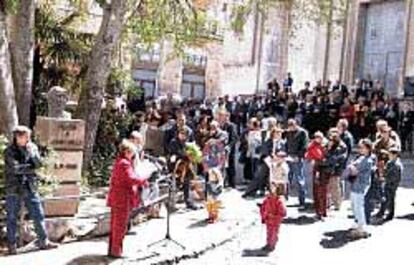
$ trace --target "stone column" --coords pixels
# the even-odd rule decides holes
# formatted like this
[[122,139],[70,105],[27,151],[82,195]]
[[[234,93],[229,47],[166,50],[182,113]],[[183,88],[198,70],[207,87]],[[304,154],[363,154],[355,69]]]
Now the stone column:
[[358,54],[358,42],[360,41],[358,36],[361,30],[359,21],[360,17],[360,0],[351,0],[349,7],[348,14],[348,19],[347,34],[346,32],[347,39],[345,42],[345,51],[344,62],[343,77],[344,82],[348,84],[352,84],[355,78],[355,74],[357,66]]
[[160,95],[170,93],[181,94],[182,74],[182,70],[183,68],[182,63],[182,59],[174,54],[174,50],[173,43],[169,41],[165,40],[162,47],[157,80],[157,94]]
[[223,46],[221,42],[214,42],[207,43],[204,48],[207,52],[207,61],[205,73],[205,79],[206,97],[209,98],[220,96],[222,92],[221,81],[221,75],[223,72]]
[[288,51],[289,47],[290,13],[290,4],[281,4],[276,7],[273,7],[269,9],[266,20],[264,24],[264,34],[262,42],[263,48],[262,59],[260,63],[262,63],[259,86],[261,89],[265,88],[266,82],[275,78],[282,83],[288,71]]

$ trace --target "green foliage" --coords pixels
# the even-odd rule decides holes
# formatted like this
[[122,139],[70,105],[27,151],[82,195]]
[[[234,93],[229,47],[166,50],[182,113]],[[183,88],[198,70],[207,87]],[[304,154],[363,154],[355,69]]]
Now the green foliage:
[[86,178],[89,185],[96,186],[104,186],[108,185],[113,163],[117,153],[117,146],[121,139],[128,137],[130,127],[133,121],[133,116],[129,114],[122,114],[114,108],[112,102],[108,101],[106,108],[102,112],[99,123],[93,155]]
[[50,6],[46,5],[42,5],[36,10],[35,31],[36,48],[35,73],[37,72],[38,76],[35,83],[35,87],[43,92],[55,85],[63,86],[68,89],[73,93],[79,92],[82,85],[82,78],[86,72],[87,59],[93,43],[93,36],[88,34],[77,31],[70,25],[82,14],[75,12],[62,19],[58,17]]
[[[130,19],[127,23],[127,30],[137,36],[141,43],[150,45],[161,42],[166,39],[171,40],[174,44],[175,50],[178,54],[182,54],[184,48],[189,45],[198,45],[202,43],[205,38],[209,39],[214,37],[214,21],[208,19],[204,11],[200,10],[195,10],[192,6],[188,4],[191,1],[152,0],[146,0],[136,14],[132,15]],[[213,25],[210,32],[206,25]]]
[[290,13],[291,31],[294,31],[303,26],[304,23],[314,23],[318,24],[331,23],[337,25],[343,23],[346,11],[347,0],[337,0],[339,1],[331,0],[247,0],[235,6],[232,11],[232,21],[231,26],[233,30],[238,33],[243,33],[243,28],[249,16],[255,9],[265,18],[267,17],[269,8],[280,8],[280,5],[284,5],[290,9]]
[[39,177],[39,192],[41,196],[46,196],[52,194],[58,187],[59,183],[58,176],[53,175],[53,170],[55,166],[59,159],[57,153],[53,149],[49,148],[41,148],[42,166],[36,170],[36,173]]
[[130,71],[119,67],[113,67],[108,81],[107,92],[112,95],[121,94],[125,94],[132,97],[138,97],[142,92],[142,90],[136,83],[133,79]]
[[200,148],[197,144],[193,143],[188,143],[187,145],[186,143],[185,151],[188,157],[192,157],[190,158],[197,164],[201,163],[202,159],[202,152]]
[[10,12],[12,13],[17,11],[19,7],[20,3],[20,0],[4,0],[0,1],[0,7],[3,11]]

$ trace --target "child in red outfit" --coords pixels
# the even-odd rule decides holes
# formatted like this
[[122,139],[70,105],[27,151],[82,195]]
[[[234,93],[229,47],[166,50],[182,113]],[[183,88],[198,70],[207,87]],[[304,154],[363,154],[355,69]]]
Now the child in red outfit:
[[278,185],[273,182],[270,185],[270,193],[271,194],[267,195],[260,208],[260,212],[262,223],[266,225],[267,233],[267,244],[261,249],[268,252],[274,251],[275,247],[278,240],[278,236],[280,225],[283,219],[286,215],[286,209],[282,200],[281,197],[284,193],[284,189],[283,185]]
[[327,216],[327,187],[329,179],[326,176],[323,171],[323,163],[322,163],[325,158],[325,149],[324,145],[325,139],[323,134],[319,131],[314,134],[314,139],[310,143],[305,154],[305,159],[312,162],[313,168],[312,172],[313,186],[313,190],[314,206],[317,217],[320,221]]

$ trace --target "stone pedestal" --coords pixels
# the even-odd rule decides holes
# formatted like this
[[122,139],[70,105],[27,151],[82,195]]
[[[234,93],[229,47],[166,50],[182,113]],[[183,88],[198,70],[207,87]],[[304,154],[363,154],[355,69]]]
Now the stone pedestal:
[[84,121],[80,120],[74,120],[58,118],[38,117],[35,130],[36,136],[40,145],[47,146],[53,149],[57,156],[57,161],[54,166],[52,174],[58,178],[59,186],[52,196],[57,197],[57,199],[45,200],[44,205],[45,215],[49,217],[52,216],[72,216],[76,214],[79,204],[81,173],[82,164],[85,127]]

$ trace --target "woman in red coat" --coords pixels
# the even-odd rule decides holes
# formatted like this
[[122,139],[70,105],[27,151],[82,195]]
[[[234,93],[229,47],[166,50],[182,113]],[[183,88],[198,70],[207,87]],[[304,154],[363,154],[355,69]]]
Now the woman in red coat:
[[141,186],[147,186],[148,184],[146,179],[140,178],[134,174],[133,164],[133,160],[135,152],[135,145],[131,142],[125,139],[121,144],[119,148],[120,153],[115,162],[111,177],[110,187],[107,202],[107,206],[111,208],[111,227],[109,239],[109,245],[108,256],[118,258],[122,256],[122,245],[124,237],[126,233],[129,219],[129,215],[132,209],[139,206],[140,202],[139,199],[138,188]]

